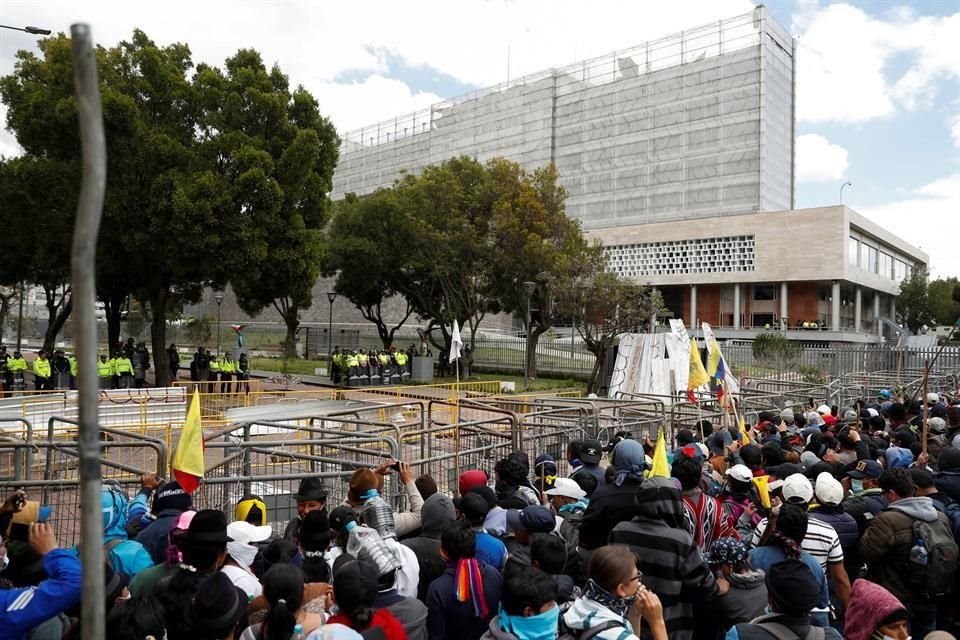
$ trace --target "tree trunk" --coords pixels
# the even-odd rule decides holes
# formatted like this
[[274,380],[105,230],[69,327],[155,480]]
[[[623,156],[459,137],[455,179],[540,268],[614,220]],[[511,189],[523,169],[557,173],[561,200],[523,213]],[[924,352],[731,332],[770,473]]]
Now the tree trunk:
[[285,323],[287,331],[283,346],[283,353],[285,358],[293,358],[297,357],[296,350],[296,340],[297,330],[299,326],[299,307],[296,303],[292,303],[285,307],[285,311],[281,315]]
[[5,295],[0,293],[0,342],[3,342],[3,336],[6,319],[9,313],[9,311],[13,294]]
[[550,326],[542,327],[538,324],[533,331],[528,330],[527,334],[529,342],[527,354],[526,368],[527,376],[531,380],[537,378],[537,348],[540,337],[549,330]]
[[[52,352],[56,344],[56,339],[58,335],[72,311],[72,294],[64,292],[60,301],[56,302],[56,288],[50,289],[45,289],[47,299],[46,304],[48,312],[48,325],[44,337],[43,348],[48,354]],[[62,300],[65,296],[66,300]]]
[[166,315],[169,293],[166,288],[157,288],[151,297],[150,302],[153,313],[151,320],[151,341],[153,353],[153,361],[156,387],[166,387],[170,385],[171,380],[168,354],[166,348]]
[[127,297],[126,293],[122,295],[111,292],[103,297],[102,301],[104,305],[107,324],[107,337],[108,351],[112,351],[121,339],[121,332],[122,310],[123,304]]

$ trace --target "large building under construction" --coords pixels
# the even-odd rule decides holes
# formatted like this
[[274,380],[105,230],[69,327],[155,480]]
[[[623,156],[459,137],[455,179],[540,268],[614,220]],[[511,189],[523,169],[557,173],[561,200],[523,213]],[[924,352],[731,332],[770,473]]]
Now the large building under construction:
[[[532,169],[554,162],[568,195],[567,212],[606,247],[610,270],[658,288],[674,316],[713,323],[721,336],[746,338],[768,326],[796,328],[818,324],[817,341],[876,341],[882,332],[882,318],[895,318],[893,299],[905,274],[927,262],[927,255],[843,206],[794,211],[795,40],[759,5],[755,11],[573,65],[534,74],[437,104],[427,109],[344,134],[332,195],[336,200],[347,193],[365,194],[389,185],[401,175],[461,154],[484,160],[501,155]],[[790,331],[808,340],[815,336],[806,331]]]

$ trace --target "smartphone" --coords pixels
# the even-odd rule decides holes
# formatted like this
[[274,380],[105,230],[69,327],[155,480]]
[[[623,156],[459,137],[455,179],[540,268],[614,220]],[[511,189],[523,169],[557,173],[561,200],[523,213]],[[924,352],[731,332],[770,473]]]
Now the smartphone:
[[9,539],[14,541],[27,542],[29,538],[30,525],[21,523],[12,523],[10,529]]
[[398,461],[391,465],[391,468],[399,472],[401,468],[401,463]]

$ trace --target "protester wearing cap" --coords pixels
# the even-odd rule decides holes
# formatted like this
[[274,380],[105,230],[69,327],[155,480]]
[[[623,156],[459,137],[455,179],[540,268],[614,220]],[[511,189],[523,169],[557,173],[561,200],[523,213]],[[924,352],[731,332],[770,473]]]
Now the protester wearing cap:
[[712,599],[709,604],[711,617],[715,620],[721,631],[725,632],[735,624],[749,622],[763,613],[767,605],[767,595],[764,572],[755,570],[750,567],[746,545],[735,537],[723,537],[714,541],[705,555],[705,561],[718,578],[725,580],[729,585],[729,591]]
[[256,526],[262,526],[267,525],[267,508],[265,503],[261,497],[254,495],[248,495],[238,502],[235,511],[235,519],[238,521],[245,521]]
[[327,492],[319,478],[303,478],[300,483],[297,492],[293,497],[296,502],[297,514],[288,523],[284,531],[283,538],[297,543],[300,524],[307,513],[318,510],[326,510]]
[[181,514],[192,508],[192,500],[190,494],[186,493],[177,481],[172,481],[161,485],[155,490],[152,511],[156,518],[138,534],[136,540],[142,544],[150,554],[155,564],[159,564],[165,561],[169,532]]
[[844,563],[848,578],[851,583],[859,577],[859,572],[862,566],[860,559],[858,546],[860,535],[860,530],[855,518],[844,510],[843,503],[845,491],[841,483],[828,472],[822,472],[817,476],[814,488],[816,504],[812,505],[809,511],[809,517],[811,521],[815,520],[833,528],[838,537],[844,558]]
[[462,472],[458,479],[458,490],[461,497],[474,488],[480,486],[486,486],[489,480],[487,475],[484,471],[475,469]]
[[[805,535],[801,543],[801,548],[817,562],[825,575],[831,578],[831,593],[835,595],[841,606],[845,609],[849,600],[850,580],[845,567],[843,550],[837,533],[832,526],[816,518],[809,518]],[[784,502],[796,505],[806,510],[814,498],[814,489],[807,477],[799,473],[795,473],[786,478],[782,487],[782,495]],[[752,545],[757,546],[768,524],[765,517],[759,522],[752,539]],[[823,486],[831,499],[837,498],[836,492],[826,490],[826,481]]]
[[520,510],[508,510],[506,516],[508,530],[513,532],[514,536],[506,538],[505,542],[509,554],[514,555],[523,548],[527,551],[533,535],[551,533],[556,527],[556,520],[549,508],[539,505],[532,505]]
[[[810,637],[811,612],[819,603],[819,587],[815,578],[803,562],[791,559],[787,559],[772,565],[767,573],[765,581],[771,613],[759,617],[748,623],[736,624],[726,635],[726,640],[780,640],[784,638],[793,637],[801,639]],[[841,635],[834,629],[827,627],[823,629],[825,640],[841,640]],[[781,632],[780,626],[787,628]]]
[[879,486],[878,480],[883,471],[882,465],[874,460],[859,460],[854,466],[847,470],[846,477],[842,479],[842,484],[849,494],[846,500],[842,502],[845,511],[854,517],[857,522],[861,537],[870,521],[886,508],[888,503]]
[[949,446],[944,448],[937,459],[938,475],[935,481],[937,489],[955,502],[960,502],[960,449],[953,446]]
[[610,483],[601,481],[591,497],[589,504],[584,514],[579,536],[580,546],[586,549],[595,549],[605,545],[610,531],[617,523],[631,519],[635,512],[635,496],[644,481],[643,473],[646,467],[646,461],[643,446],[635,440],[626,439],[617,444],[610,456],[614,475]]
[[228,576],[234,585],[244,591],[248,598],[256,597],[262,593],[262,588],[260,583],[253,574],[251,569],[259,549],[255,544],[267,540],[273,532],[269,526],[256,526],[244,521],[239,521],[227,525],[227,536],[233,539],[227,543],[227,556],[221,570]]
[[185,622],[193,637],[204,638],[214,638],[228,640],[233,638],[238,624],[246,608],[247,598],[242,590],[234,586],[229,577],[221,572],[216,572],[203,579],[185,611]]
[[929,497],[933,502],[934,508],[939,512],[945,512],[946,506],[952,502],[948,496],[937,489],[933,473],[928,469],[920,467],[913,467],[909,469],[913,481],[916,488],[915,495]]
[[579,455],[580,467],[574,468],[572,474],[582,470],[587,472],[597,478],[598,484],[604,483],[604,470],[599,464],[602,458],[603,448],[599,440],[585,440],[582,444]]
[[728,468],[724,484],[718,497],[726,513],[738,528],[751,529],[760,521],[762,506],[757,488],[753,481],[753,475],[750,469],[742,464],[736,464]]
[[561,520],[575,513],[584,513],[590,501],[586,498],[586,493],[575,480],[567,478],[557,478],[553,487],[545,492],[550,505]]

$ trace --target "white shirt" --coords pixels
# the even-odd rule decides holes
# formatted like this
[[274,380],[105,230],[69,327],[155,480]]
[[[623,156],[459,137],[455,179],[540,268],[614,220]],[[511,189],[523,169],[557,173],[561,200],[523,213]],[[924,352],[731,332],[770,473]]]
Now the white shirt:
[[247,570],[233,565],[224,565],[221,570],[224,574],[228,576],[233,584],[245,592],[248,597],[256,597],[262,594],[262,586],[255,576]]
[[[828,575],[827,569],[828,563],[843,563],[844,557],[838,535],[833,527],[828,524],[816,519],[810,518],[808,522],[807,532],[801,544],[801,548],[813,557],[820,565],[826,575]],[[763,518],[757,526],[751,541],[751,547],[757,547],[767,525],[767,519]]]

